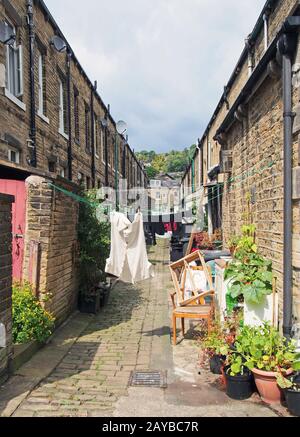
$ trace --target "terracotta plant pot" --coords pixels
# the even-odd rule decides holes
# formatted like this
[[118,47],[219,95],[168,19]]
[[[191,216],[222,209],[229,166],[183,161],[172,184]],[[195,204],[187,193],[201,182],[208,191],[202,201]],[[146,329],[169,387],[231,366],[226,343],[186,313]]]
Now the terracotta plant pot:
[[[276,372],[270,372],[264,371],[257,369],[252,369],[257,389],[263,401],[268,404],[273,404],[280,403],[283,398],[283,394],[282,390],[278,386],[276,378]],[[291,374],[293,371],[291,370],[286,372],[287,375]]]

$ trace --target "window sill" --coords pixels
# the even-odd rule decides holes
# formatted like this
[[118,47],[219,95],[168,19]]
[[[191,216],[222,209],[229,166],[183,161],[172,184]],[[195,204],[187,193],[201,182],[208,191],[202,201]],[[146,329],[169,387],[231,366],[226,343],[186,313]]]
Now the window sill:
[[50,124],[50,121],[48,117],[47,117],[42,113],[38,111],[37,113],[38,117],[40,117],[45,123]]
[[58,131],[61,136],[62,136],[67,140],[69,140],[69,136],[64,132],[60,130]]
[[5,96],[21,109],[24,111],[26,111],[26,105],[18,98],[12,94],[5,88]]

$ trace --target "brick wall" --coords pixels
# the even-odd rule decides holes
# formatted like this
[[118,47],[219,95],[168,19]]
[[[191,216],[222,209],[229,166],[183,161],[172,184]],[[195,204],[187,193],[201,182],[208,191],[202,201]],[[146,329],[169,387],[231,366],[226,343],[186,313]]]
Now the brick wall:
[[5,375],[9,360],[12,354],[12,302],[11,298],[12,288],[12,253],[11,240],[12,242],[11,212],[13,197],[11,196],[0,194],[0,323],[4,324],[6,328],[6,348],[0,348],[0,383]]
[[[39,245],[39,275],[38,297],[45,307],[49,311],[55,316],[57,324],[61,323],[70,313],[76,309],[78,292],[77,285],[77,233],[78,211],[78,202],[49,185],[53,181],[32,175],[26,180],[27,194],[27,223],[24,260],[24,277],[29,279],[32,268],[32,244]],[[60,178],[52,183],[70,192],[76,192],[76,186]]]

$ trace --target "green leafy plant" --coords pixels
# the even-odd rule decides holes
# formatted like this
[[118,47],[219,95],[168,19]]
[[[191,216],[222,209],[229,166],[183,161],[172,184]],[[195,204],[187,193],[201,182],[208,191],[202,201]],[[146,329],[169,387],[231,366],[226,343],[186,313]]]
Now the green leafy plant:
[[273,287],[272,284],[273,279],[272,268],[272,262],[264,258],[257,253],[257,246],[255,243],[255,228],[254,224],[249,226],[243,226],[242,231],[242,236],[237,245],[234,255],[234,261],[230,263],[225,272],[225,279],[230,280],[230,284],[228,288],[229,294],[233,300],[241,296],[249,303],[256,304],[262,303],[265,296],[272,294]]
[[13,326],[12,330],[13,336],[13,340],[15,344],[24,344],[35,340],[41,343],[45,342],[53,332],[54,326],[54,318],[48,312],[44,310],[40,303],[34,295],[30,284],[26,283],[22,284],[17,282],[13,284],[12,305],[12,312]]
[[105,262],[109,255],[110,241],[110,225],[104,222],[99,222],[96,214],[97,190],[91,190],[81,194],[86,198],[87,202],[81,203],[80,207],[78,229],[80,274],[80,293],[87,300],[96,293],[97,288],[100,281],[105,281]]
[[232,376],[242,375],[246,372],[245,371],[249,372],[249,370],[246,365],[245,367],[245,362],[243,358],[239,353],[232,351],[228,354],[226,364],[228,368],[227,372]]
[[285,389],[289,389],[294,391],[298,393],[300,393],[300,384],[294,382],[294,377],[289,378],[289,379],[285,377],[284,376],[282,373],[278,373],[277,376],[277,383],[280,388]]
[[257,253],[257,246],[255,242],[255,235],[256,229],[255,225],[246,225],[242,227],[242,235],[237,243],[237,245],[235,253],[235,258],[242,260],[250,254],[253,253]]
[[213,357],[215,355],[226,356],[228,352],[228,345],[224,339],[224,336],[221,330],[217,329],[215,329],[209,333],[203,342],[203,347],[205,351],[205,352],[209,357]]
[[241,237],[234,235],[228,240],[227,245],[229,248],[232,255],[234,255],[236,249],[239,243]]
[[296,355],[294,342],[290,341],[280,335],[278,330],[266,323],[262,326],[258,327],[251,327],[247,326],[243,327],[235,343],[235,352],[243,358],[245,366],[250,370],[256,368],[265,371],[271,371],[275,372],[279,369],[287,370],[291,368],[295,360]]
[[236,260],[229,264],[225,272],[225,280],[231,279],[230,284],[228,288],[228,292],[233,299],[237,298],[242,295],[247,302],[254,304],[258,304],[262,302],[265,296],[272,294],[273,287],[272,286],[273,277],[272,270],[272,263],[259,255],[254,253],[250,253],[247,258],[247,260]]

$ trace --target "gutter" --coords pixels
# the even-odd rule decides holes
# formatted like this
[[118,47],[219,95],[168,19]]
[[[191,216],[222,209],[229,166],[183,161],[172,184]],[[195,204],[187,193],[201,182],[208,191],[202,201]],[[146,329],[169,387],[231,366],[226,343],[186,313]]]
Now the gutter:
[[222,134],[226,132],[231,125],[235,118],[235,114],[238,108],[252,92],[258,81],[261,76],[267,67],[269,63],[274,57],[276,53],[277,47],[277,43],[279,39],[280,33],[274,39],[256,67],[253,72],[251,76],[246,83],[238,97],[225,118],[218,129],[215,138]]
[[[204,132],[200,141],[202,145],[213,123],[222,107],[224,102],[228,106],[227,96],[233,85],[239,73],[241,68],[247,59],[248,55],[248,50],[247,46],[245,46],[235,67],[231,75],[227,84],[224,88],[224,91],[210,120],[207,127]],[[279,0],[267,0],[257,21],[252,31],[248,37],[248,41],[255,41],[264,27],[265,23],[264,16],[277,6]],[[189,166],[183,178],[184,179],[186,175],[190,168]],[[197,149],[194,156],[195,159]]]

